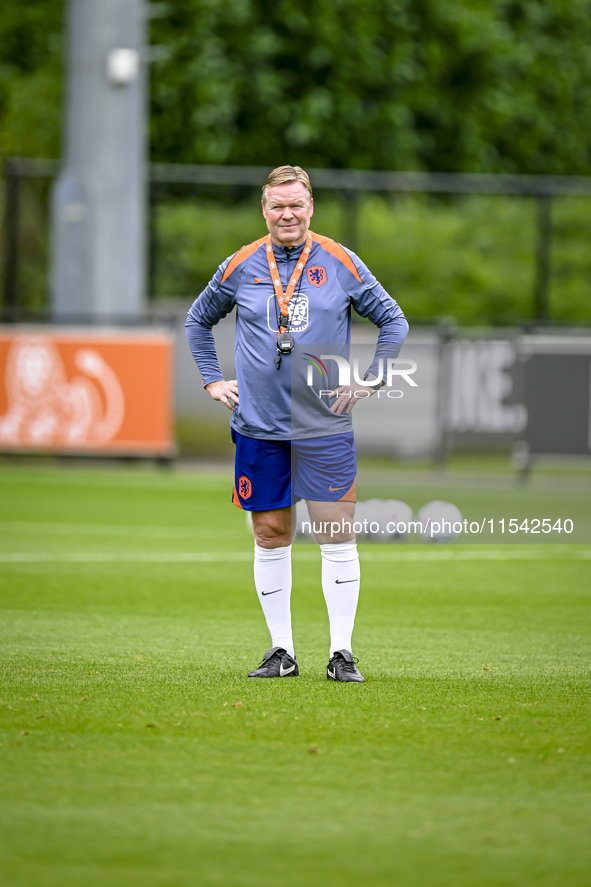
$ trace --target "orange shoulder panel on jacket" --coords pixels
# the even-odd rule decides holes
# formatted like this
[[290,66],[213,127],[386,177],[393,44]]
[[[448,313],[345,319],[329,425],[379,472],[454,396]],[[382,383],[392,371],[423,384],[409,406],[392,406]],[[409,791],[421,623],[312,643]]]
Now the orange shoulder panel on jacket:
[[230,276],[237,266],[246,260],[251,255],[266,241],[266,237],[262,237],[248,245],[244,246],[237,252],[229,263],[223,275],[221,283],[223,282]]
[[345,249],[339,244],[330,238],[310,232],[313,240],[319,243],[321,247],[334,256],[361,282],[361,278],[355,265]]

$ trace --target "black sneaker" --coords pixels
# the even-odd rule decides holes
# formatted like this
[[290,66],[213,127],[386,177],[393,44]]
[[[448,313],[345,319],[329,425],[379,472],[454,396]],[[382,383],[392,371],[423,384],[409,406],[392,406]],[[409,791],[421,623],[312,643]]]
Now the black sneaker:
[[264,655],[263,659],[258,668],[251,672],[247,677],[264,678],[268,678],[290,676],[299,676],[299,670],[297,661],[283,648],[279,647],[274,647],[267,651]]
[[335,681],[354,682],[365,682],[364,678],[356,667],[358,660],[354,658],[351,652],[343,649],[335,652],[332,656],[327,667],[327,679]]

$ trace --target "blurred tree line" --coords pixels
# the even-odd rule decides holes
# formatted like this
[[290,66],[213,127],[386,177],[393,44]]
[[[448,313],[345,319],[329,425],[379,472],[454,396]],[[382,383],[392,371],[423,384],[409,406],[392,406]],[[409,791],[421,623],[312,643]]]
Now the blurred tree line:
[[[591,174],[591,0],[301,0],[170,0],[156,5],[148,29],[152,52],[149,119],[151,160],[163,162],[249,164],[271,167],[287,162],[313,167],[567,174]],[[534,268],[534,205],[526,198],[366,197],[359,203],[359,253],[413,319],[452,314],[463,323],[511,324],[532,316]],[[64,0],[4,0],[0,8],[0,156],[59,157],[62,124]],[[253,191],[179,188],[161,192],[153,221],[156,243],[152,295],[192,299],[207,282],[221,257],[265,232]],[[590,206],[587,198],[554,201],[550,312],[554,321],[591,323]],[[46,301],[48,182],[29,180],[21,188],[19,304],[42,311]],[[318,202],[314,228],[347,242],[339,202],[324,193]],[[0,216],[4,195],[0,180]]]
[[[151,20],[150,40],[163,49],[151,68],[150,149],[152,159],[160,161],[275,165],[286,161],[303,165],[357,168],[591,174],[591,3],[587,0],[299,0],[168,0],[164,16]],[[63,49],[63,0],[4,0],[0,12],[0,155],[59,156],[60,139],[61,60]]]

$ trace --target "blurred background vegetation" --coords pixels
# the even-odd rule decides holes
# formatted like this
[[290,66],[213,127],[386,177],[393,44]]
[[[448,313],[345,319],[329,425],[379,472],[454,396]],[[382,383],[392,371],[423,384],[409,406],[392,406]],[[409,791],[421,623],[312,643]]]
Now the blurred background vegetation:
[[[398,195],[389,199],[369,195],[360,201],[358,253],[410,318],[424,322],[449,315],[468,325],[513,325],[533,316],[535,209],[533,198],[498,196],[470,196],[446,200],[420,195]],[[202,290],[217,268],[220,258],[266,233],[256,200],[230,208],[209,199],[163,203],[157,214],[159,248],[154,280],[156,296],[172,295],[193,298]],[[550,289],[550,317],[559,323],[591,323],[591,198],[561,198],[554,201],[553,220],[552,281]],[[311,228],[341,241],[345,222],[341,202],[320,191]]]
[[[157,6],[149,27],[154,59],[150,67],[149,147],[151,160],[162,162],[251,164],[271,167],[287,162],[312,167],[591,175],[591,3],[587,0],[309,0],[297,3],[262,0],[171,0]],[[417,196],[366,196],[360,200],[357,251],[412,318],[427,320],[450,314],[463,323],[513,324],[533,316],[534,256],[534,200],[517,197],[433,197]],[[0,157],[60,157],[64,0],[4,0],[0,12]],[[153,270],[153,296],[195,298],[224,256],[263,233],[255,192],[240,190],[177,190],[160,196],[154,227],[158,247]],[[550,317],[555,322],[590,323],[591,319],[590,199],[561,198],[554,201]],[[46,298],[47,234],[47,183],[28,182],[22,192],[20,296],[22,305],[42,309]],[[313,228],[347,242],[342,204],[328,192],[320,192]]]

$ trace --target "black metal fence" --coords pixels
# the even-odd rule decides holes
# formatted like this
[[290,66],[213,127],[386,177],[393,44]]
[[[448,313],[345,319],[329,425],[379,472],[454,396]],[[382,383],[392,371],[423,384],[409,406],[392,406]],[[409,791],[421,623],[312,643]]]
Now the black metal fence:
[[[363,192],[380,192],[384,194],[416,192],[439,194],[485,194],[529,196],[536,200],[536,271],[533,296],[534,320],[542,323],[548,319],[549,291],[551,270],[552,202],[554,198],[568,196],[591,196],[591,177],[440,173],[319,169],[309,169],[314,189],[326,189],[340,193],[343,199],[345,240],[354,250],[357,239],[358,197]],[[19,315],[19,267],[20,245],[19,227],[21,187],[23,180],[31,178],[52,179],[59,171],[59,162],[51,160],[12,158],[5,162],[5,197],[3,319],[13,319]],[[157,255],[157,234],[154,219],[159,198],[169,185],[261,187],[269,171],[266,167],[164,164],[156,163],[149,166],[149,223],[150,257]],[[153,281],[154,267],[152,263],[150,276]]]

